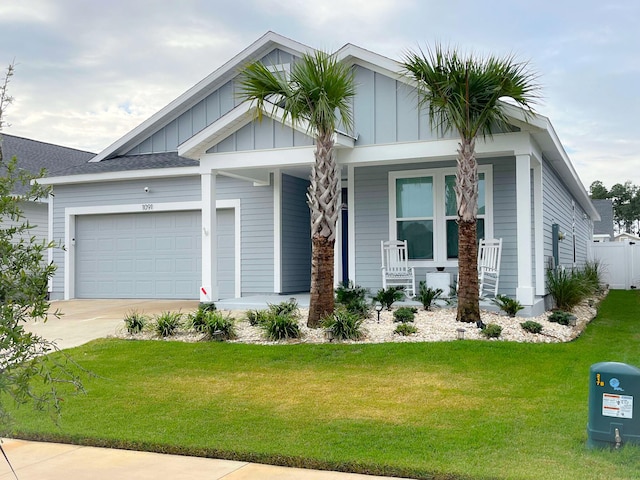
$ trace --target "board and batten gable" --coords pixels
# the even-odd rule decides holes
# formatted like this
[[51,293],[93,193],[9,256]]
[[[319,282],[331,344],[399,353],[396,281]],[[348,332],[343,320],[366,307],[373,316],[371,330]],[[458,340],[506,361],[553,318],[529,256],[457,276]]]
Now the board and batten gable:
[[[565,233],[565,238],[558,243],[559,264],[568,267],[584,265],[588,258],[588,245],[592,239],[590,219],[578,202],[572,197],[571,193],[547,160],[544,160],[542,168],[543,186],[543,214],[544,236],[544,251],[545,259],[553,256],[552,224],[558,224],[560,232]],[[574,236],[575,238],[575,263],[574,260]]]
[[297,177],[283,174],[281,184],[282,197],[281,240],[281,262],[282,266],[281,293],[286,294],[304,292],[309,292],[311,283],[311,244],[310,211],[306,201],[306,195],[310,182]]
[[[201,180],[199,176],[179,176],[171,178],[154,178],[113,182],[103,182],[62,185],[56,185],[54,191],[55,197],[53,217],[53,240],[64,246],[65,239],[65,209],[81,207],[103,207],[125,205],[195,202],[201,202]],[[217,200],[240,200],[241,224],[242,294],[273,292],[273,190],[271,186],[255,187],[253,183],[227,177],[217,176]],[[52,299],[61,299],[64,295],[64,249],[56,248],[53,254],[53,260],[58,268],[53,280]],[[145,186],[150,190],[145,193]]]
[[216,153],[283,148],[290,148],[304,146],[311,146],[315,144],[314,139],[297,130],[265,116],[261,121],[253,120],[209,149],[206,153]]
[[[447,162],[431,162],[364,167],[354,168],[355,203],[350,214],[355,216],[356,270],[356,283],[374,292],[382,287],[381,268],[381,241],[390,239],[389,224],[389,172],[426,169],[455,168],[455,161]],[[509,295],[515,295],[517,280],[517,253],[515,244],[516,224],[515,157],[502,157],[500,158],[479,160],[479,165],[492,165],[493,177],[493,225],[495,238],[503,238],[503,253],[501,267],[500,292]],[[425,280],[427,271],[432,267],[417,267],[416,272],[416,281]],[[455,272],[456,268],[447,268],[447,271]]]
[[[236,78],[228,81],[166,125],[128,151],[125,155],[136,155],[140,154],[170,152],[177,151],[179,145],[187,140],[203,129],[215,122],[242,102],[237,90],[236,82]],[[280,49],[275,49],[260,59],[267,66],[293,63],[296,57]]]
[[398,80],[358,65],[354,65],[354,77],[356,85],[356,94],[353,100],[353,134],[357,139],[357,146],[424,140],[430,140],[441,138],[430,127],[428,117],[421,113],[417,105],[417,97],[415,89]]

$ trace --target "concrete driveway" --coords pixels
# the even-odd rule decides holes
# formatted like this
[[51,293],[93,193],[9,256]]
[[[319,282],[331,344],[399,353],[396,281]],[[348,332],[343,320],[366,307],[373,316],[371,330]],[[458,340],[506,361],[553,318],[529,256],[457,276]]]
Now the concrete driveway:
[[186,313],[193,311],[197,308],[199,302],[195,300],[163,300],[113,299],[90,300],[86,299],[75,299],[64,301],[51,301],[50,313],[58,310],[63,314],[59,319],[51,314],[46,322],[28,322],[25,327],[26,330],[41,336],[48,340],[55,341],[58,347],[62,349],[76,347],[94,339],[101,338],[113,335],[124,327],[123,319],[128,312],[136,311],[149,315],[158,314],[167,311],[180,311]]

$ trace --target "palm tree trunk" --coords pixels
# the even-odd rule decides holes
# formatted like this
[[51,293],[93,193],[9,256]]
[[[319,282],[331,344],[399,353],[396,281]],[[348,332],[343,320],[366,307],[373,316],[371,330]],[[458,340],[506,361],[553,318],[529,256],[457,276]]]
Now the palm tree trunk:
[[335,160],[333,145],[332,132],[319,133],[316,140],[315,163],[312,169],[307,199],[311,214],[312,258],[310,307],[307,325],[311,328],[319,327],[324,317],[334,312],[334,250],[336,225],[339,214],[340,196],[340,169]]
[[476,322],[480,320],[478,275],[477,266],[477,210],[478,184],[477,163],[475,157],[475,138],[469,139],[462,138],[458,151],[456,181],[456,192],[459,236],[458,237],[458,250],[459,254],[458,263],[459,272],[458,291],[458,301],[457,320],[465,322]]
[[320,326],[324,317],[333,313],[334,309],[334,296],[333,292],[334,274],[334,245],[335,241],[331,241],[325,237],[316,234],[312,239],[312,266],[311,287],[310,308],[307,326],[311,328],[316,328]]
[[480,320],[478,275],[477,266],[477,238],[476,221],[470,222],[466,222],[458,221],[459,235],[459,275],[458,298],[457,320],[464,322],[476,322]]

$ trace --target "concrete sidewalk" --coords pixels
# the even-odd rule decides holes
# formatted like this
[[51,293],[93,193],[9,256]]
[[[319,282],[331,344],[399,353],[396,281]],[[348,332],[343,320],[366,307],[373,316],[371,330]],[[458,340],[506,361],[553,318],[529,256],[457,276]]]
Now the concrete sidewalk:
[[[12,439],[3,441],[3,447],[17,475],[19,480],[98,480],[111,479],[161,480],[165,479],[180,480],[307,480],[383,480],[389,477],[384,477],[253,464],[244,462],[171,455],[50,443],[33,442]],[[15,478],[4,458],[0,457],[0,479],[11,479]]]

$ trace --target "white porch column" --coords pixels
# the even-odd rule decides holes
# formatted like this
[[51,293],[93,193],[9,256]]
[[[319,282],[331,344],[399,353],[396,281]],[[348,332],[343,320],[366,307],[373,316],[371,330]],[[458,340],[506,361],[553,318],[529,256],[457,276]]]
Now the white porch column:
[[516,292],[516,299],[523,305],[528,306],[534,303],[535,290],[533,286],[532,236],[531,189],[531,168],[530,155],[516,155],[516,192],[517,250],[518,282]]
[[355,236],[356,232],[355,227],[355,215],[356,211],[355,198],[355,167],[352,165],[348,165],[347,168],[348,176],[347,174],[348,220],[348,251],[348,260],[349,280],[356,284],[356,247]]
[[282,173],[279,168],[273,171],[273,192],[274,232],[274,276],[273,280],[274,284],[274,293],[282,293]]
[[217,257],[217,227],[216,204],[216,170],[201,174],[202,208],[202,280],[200,292],[200,302],[210,302],[218,300]]

